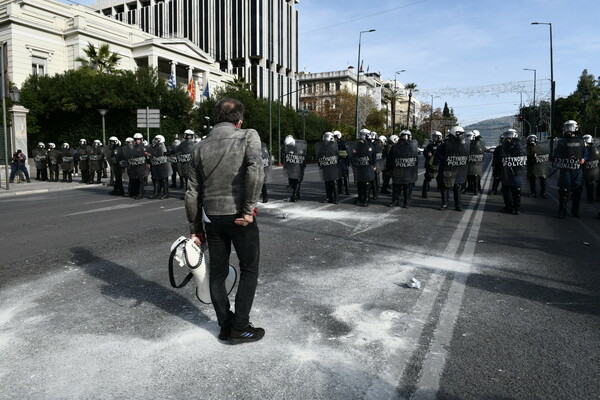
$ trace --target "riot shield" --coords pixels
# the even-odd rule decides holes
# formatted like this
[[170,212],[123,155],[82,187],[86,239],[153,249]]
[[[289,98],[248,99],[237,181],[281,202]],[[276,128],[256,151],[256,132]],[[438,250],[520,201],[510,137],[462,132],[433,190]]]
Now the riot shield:
[[472,175],[481,176],[483,173],[483,162],[485,151],[485,143],[481,140],[474,140],[470,142],[470,145],[468,163],[468,169],[467,174]]
[[99,146],[100,147],[92,147],[88,148],[89,167],[91,171],[99,171],[103,170],[103,148]]
[[77,148],[77,149],[79,157],[79,167],[82,171],[86,171],[89,170],[88,146],[81,146]]
[[358,183],[365,182],[369,182],[375,180],[375,162],[372,144],[365,141],[356,141],[347,143],[347,148],[348,154],[353,171],[354,181]]
[[546,177],[548,174],[548,165],[550,158],[550,147],[548,142],[544,142],[542,143],[536,143],[534,151],[535,153],[533,171],[533,175],[536,177]]
[[34,158],[36,169],[42,169],[46,168],[47,155],[45,149],[36,148],[33,151]]
[[151,155],[150,159],[152,176],[156,179],[165,179],[169,177],[172,173],[170,163],[168,157],[164,154],[166,154],[166,147],[162,142],[157,145],[153,146],[148,149]]
[[336,142],[327,141],[329,142],[317,142],[315,145],[315,152],[319,167],[320,177],[322,181],[333,181],[340,178],[340,169],[338,165],[338,146]]
[[181,177],[188,177],[189,169],[189,164],[192,158],[192,154],[194,143],[190,140],[184,140],[178,147],[176,151],[178,159],[178,171]]
[[116,163],[116,159],[114,150],[113,145],[109,144],[110,145],[103,146],[103,152],[104,158],[108,163],[111,169],[114,169],[114,167]]
[[418,143],[416,140],[404,141],[406,142],[400,141],[394,145],[391,150],[391,155],[393,158],[393,171],[392,175],[394,184],[413,184],[417,181],[418,175]]
[[67,172],[72,171],[74,164],[73,149],[71,148],[67,148],[69,149],[62,149],[61,152],[61,161],[60,165],[62,171]]
[[146,150],[144,144],[137,144],[130,147],[126,145],[126,152],[124,148],[124,152],[129,156],[127,156],[128,168],[128,174],[130,178],[136,178],[141,179],[144,177],[146,170],[146,156],[145,154]]
[[501,148],[501,162],[503,179],[508,179],[513,176],[521,176],[527,164],[527,158],[526,153],[519,141],[511,142],[507,141],[502,143]]
[[307,142],[303,140],[295,140],[295,144],[291,145],[286,145],[284,150],[285,154],[284,158],[285,162],[283,167],[284,175],[289,179],[303,179],[306,164]]
[[595,146],[588,146],[588,158],[583,166],[584,170],[584,179],[585,183],[592,183],[600,179],[600,169],[599,165],[600,157],[600,149]]
[[580,138],[561,138],[556,141],[552,161],[552,166],[555,168],[576,170],[582,168],[578,161],[583,158],[584,150],[584,141]]
[[383,156],[383,152],[384,146],[380,140],[376,140],[373,144],[373,150],[375,154],[376,165],[378,171],[383,171],[385,168],[385,159]]
[[466,180],[468,169],[469,143],[467,143],[463,140],[448,140],[445,142],[446,152],[446,156],[444,162],[444,174],[443,178],[445,187],[451,187],[455,184],[463,184]]
[[272,171],[271,158],[270,153],[266,144],[265,143],[261,143],[261,155],[262,163],[264,170],[264,182],[266,183],[271,181],[272,175]]

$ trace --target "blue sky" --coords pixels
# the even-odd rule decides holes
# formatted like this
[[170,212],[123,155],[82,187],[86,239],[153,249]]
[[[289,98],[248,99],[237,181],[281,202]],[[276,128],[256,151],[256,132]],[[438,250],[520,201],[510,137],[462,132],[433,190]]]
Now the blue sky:
[[[523,100],[526,104],[533,96],[533,73],[522,68],[537,69],[537,98],[550,95],[550,58],[549,31],[548,25],[531,25],[531,22],[551,22],[553,32],[554,74],[557,96],[565,96],[574,91],[580,74],[585,68],[597,77],[600,73],[600,0],[537,0],[517,1],[467,0],[463,1],[425,0],[382,1],[334,0],[301,0],[297,7],[300,14],[300,70],[319,72],[345,69],[349,65],[357,65],[359,31],[373,29],[377,32],[362,34],[361,56],[365,67],[381,73],[384,79],[394,79],[396,70],[407,70],[397,76],[400,82],[415,82],[423,91],[420,96],[422,101],[430,103],[432,94],[441,97],[434,98],[434,107],[441,106],[446,100],[463,125],[485,119],[515,114],[521,99],[520,93],[503,93],[507,87],[524,86]],[[440,89],[461,89],[447,90],[442,95]],[[510,83],[528,81],[517,85]]]
[[[549,27],[545,25],[531,25],[531,22],[551,22],[553,31],[554,73],[557,97],[568,95],[574,91],[581,72],[586,69],[597,77],[600,73],[600,0],[390,0],[376,1],[354,0],[301,0],[297,5],[300,17],[300,54],[299,69],[314,72],[341,70],[357,63],[359,31],[373,29],[377,32],[363,34],[361,53],[365,68],[381,73],[383,79],[394,79],[396,70],[407,70],[397,76],[400,82],[415,82],[422,91],[416,95],[429,104],[434,93],[434,107],[443,106],[444,100],[453,108],[461,124],[465,125],[485,119],[516,114],[521,100],[521,93],[503,93],[508,88],[523,89],[523,103],[530,103],[533,93],[533,72],[522,70],[528,68],[537,69],[537,99],[550,97],[550,64]],[[91,4],[93,0],[78,0],[82,4]]]

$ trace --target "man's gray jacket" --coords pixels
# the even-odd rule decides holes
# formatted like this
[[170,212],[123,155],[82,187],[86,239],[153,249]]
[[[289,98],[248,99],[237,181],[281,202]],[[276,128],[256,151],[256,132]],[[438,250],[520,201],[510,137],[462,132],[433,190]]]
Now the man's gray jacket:
[[208,137],[200,142],[193,150],[190,165],[188,187],[185,197],[186,211],[191,233],[199,233],[204,232],[202,224],[202,207],[206,215],[226,215],[243,214],[252,215],[257,204],[263,183],[264,175],[261,156],[261,142],[258,133],[252,129],[238,129],[232,123],[222,122],[215,125]]

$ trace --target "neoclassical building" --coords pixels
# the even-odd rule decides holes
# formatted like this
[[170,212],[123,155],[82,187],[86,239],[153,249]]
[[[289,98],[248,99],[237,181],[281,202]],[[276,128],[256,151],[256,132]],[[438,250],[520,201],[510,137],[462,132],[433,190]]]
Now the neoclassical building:
[[[144,66],[156,67],[160,77],[168,81],[172,72],[176,74],[176,84],[186,87],[192,78],[196,85],[196,101],[201,101],[203,90],[208,82],[210,92],[233,78],[232,74],[222,71],[219,62],[186,38],[162,38],[146,32],[139,28],[103,15],[92,8],[79,5],[69,5],[53,0],[0,0],[0,47],[4,54],[6,82],[20,87],[30,74],[47,74],[52,75],[80,67],[77,57],[87,58],[83,50],[91,43],[96,47],[106,43],[112,51],[118,53],[121,58],[117,69],[132,70]],[[27,149],[26,127],[23,123],[25,110],[12,112],[13,120],[8,147],[11,153],[18,148]]]
[[297,0],[98,0],[93,7],[102,15],[138,27],[143,31],[159,38],[184,38],[193,43],[217,62],[221,71],[243,77],[252,84],[251,90],[259,97],[277,99],[281,98],[283,103],[296,107],[297,103],[297,89],[296,74],[298,70],[298,13],[296,9]]

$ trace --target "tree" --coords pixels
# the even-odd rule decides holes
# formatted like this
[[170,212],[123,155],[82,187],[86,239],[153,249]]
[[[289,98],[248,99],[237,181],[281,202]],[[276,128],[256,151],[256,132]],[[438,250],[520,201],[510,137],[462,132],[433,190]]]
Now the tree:
[[100,73],[114,73],[118,71],[116,68],[121,58],[116,52],[110,52],[109,44],[103,43],[97,51],[93,44],[88,42],[88,47],[83,50],[87,57],[87,59],[79,57],[75,60],[83,64],[80,68],[87,69]]
[[406,84],[405,85],[405,89],[409,90],[408,104],[407,111],[407,116],[406,125],[409,129],[410,125],[410,121],[411,105],[413,90],[414,92],[418,91],[417,86],[417,84],[413,83],[408,83]]
[[233,80],[223,82],[228,86],[228,87],[234,90],[242,91],[245,90],[249,91],[252,87],[252,83],[248,82],[246,82],[245,78],[241,76],[235,76]]

